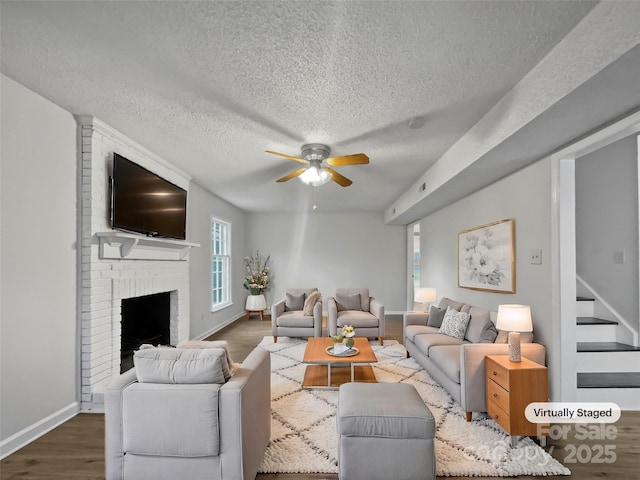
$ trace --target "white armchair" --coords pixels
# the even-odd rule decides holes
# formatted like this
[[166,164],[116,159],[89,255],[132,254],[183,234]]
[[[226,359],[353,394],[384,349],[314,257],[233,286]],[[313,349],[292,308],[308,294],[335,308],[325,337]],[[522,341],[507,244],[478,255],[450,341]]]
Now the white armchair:
[[272,305],[271,313],[272,327],[272,334],[274,338],[274,342],[277,342],[278,336],[297,337],[318,337],[322,336],[322,302],[320,294],[316,288],[292,288],[286,290],[286,297],[278,302]]
[[338,330],[346,324],[355,327],[357,336],[379,339],[382,346],[385,333],[385,316],[383,304],[374,298],[370,297],[368,288],[337,288],[334,297],[330,297],[327,302],[327,308],[329,335],[336,335]]
[[212,479],[254,480],[270,438],[270,357],[268,352],[258,348],[254,349],[231,377],[222,352],[215,353],[217,349],[184,349],[158,348],[136,352],[136,367],[117,377],[105,390],[105,459],[107,480],[147,479],[162,480]]

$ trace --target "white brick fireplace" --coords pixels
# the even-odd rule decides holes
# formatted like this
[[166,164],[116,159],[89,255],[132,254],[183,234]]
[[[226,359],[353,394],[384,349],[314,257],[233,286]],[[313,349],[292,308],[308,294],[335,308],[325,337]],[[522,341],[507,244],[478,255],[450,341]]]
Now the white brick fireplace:
[[77,117],[82,141],[82,152],[81,279],[81,367],[82,411],[103,411],[103,389],[120,371],[121,300],[128,298],[166,292],[170,292],[170,337],[172,346],[189,337],[189,288],[188,249],[194,245],[174,240],[148,239],[142,236],[119,233],[110,228],[110,197],[109,180],[112,170],[114,151],[187,190],[190,178],[157,156],[93,117]]

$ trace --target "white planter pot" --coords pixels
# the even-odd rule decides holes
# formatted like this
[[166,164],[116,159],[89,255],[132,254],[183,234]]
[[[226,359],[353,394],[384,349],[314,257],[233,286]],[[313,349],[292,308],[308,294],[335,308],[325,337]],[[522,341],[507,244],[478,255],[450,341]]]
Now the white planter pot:
[[245,309],[248,311],[261,311],[266,309],[266,302],[265,298],[263,294],[257,295],[250,295],[247,297]]

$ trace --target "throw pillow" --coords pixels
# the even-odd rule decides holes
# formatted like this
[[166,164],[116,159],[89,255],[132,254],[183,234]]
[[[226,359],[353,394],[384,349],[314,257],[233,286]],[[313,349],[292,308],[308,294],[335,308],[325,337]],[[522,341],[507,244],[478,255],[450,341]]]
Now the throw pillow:
[[442,324],[439,330],[439,333],[463,340],[467,329],[470,318],[469,313],[459,312],[448,306]]
[[498,332],[495,326],[490,319],[484,327],[481,334],[479,343],[494,343],[494,340],[498,337]]
[[286,293],[285,310],[290,311],[294,311],[303,310],[304,306],[305,297],[305,293],[296,294]]
[[442,324],[447,308],[440,308],[435,306],[431,306],[429,313],[428,321],[427,325],[433,327],[440,328]]
[[303,311],[303,315],[308,316],[313,316],[314,307],[317,303],[322,301],[321,295],[319,291],[314,291],[307,297],[304,303]]
[[355,310],[362,311],[361,297],[359,293],[356,294],[348,295],[336,294],[335,301],[336,299],[337,307],[338,311]]

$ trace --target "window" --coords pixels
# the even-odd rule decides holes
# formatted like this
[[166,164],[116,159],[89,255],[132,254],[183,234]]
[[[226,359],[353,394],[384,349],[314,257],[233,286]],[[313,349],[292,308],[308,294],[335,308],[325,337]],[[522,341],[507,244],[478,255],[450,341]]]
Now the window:
[[230,246],[231,224],[212,217],[211,221],[212,259],[212,310],[217,310],[230,304]]

